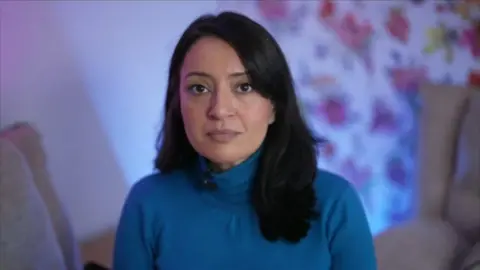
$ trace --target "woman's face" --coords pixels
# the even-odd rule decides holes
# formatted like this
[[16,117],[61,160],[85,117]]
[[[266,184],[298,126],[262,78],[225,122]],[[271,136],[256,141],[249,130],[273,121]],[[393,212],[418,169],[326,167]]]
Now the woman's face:
[[272,103],[254,90],[251,86],[245,69],[240,59],[232,47],[220,39],[209,37],[200,39],[194,44],[186,55],[180,73],[180,96],[181,112],[187,137],[191,144],[198,153],[217,165],[219,169],[227,169],[245,160],[259,148],[265,138],[268,127],[274,120],[274,112]]

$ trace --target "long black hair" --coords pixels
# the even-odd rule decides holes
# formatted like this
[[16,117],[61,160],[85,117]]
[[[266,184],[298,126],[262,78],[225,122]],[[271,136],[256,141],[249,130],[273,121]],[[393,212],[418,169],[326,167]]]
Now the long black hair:
[[179,169],[185,169],[196,161],[198,155],[187,139],[180,111],[179,94],[180,72],[185,56],[192,45],[202,37],[216,37],[226,42],[236,51],[246,70],[252,85],[262,96],[271,100],[275,109],[275,122],[269,126],[264,143],[259,165],[252,187],[251,202],[258,216],[261,231],[266,240],[273,241],[281,239],[291,242],[298,242],[307,235],[312,220],[318,217],[315,194],[313,184],[317,169],[316,145],[318,141],[311,132],[302,117],[295,93],[292,76],[285,57],[278,44],[264,27],[245,16],[234,12],[224,12],[217,15],[204,15],[192,22],[182,35],[174,50],[170,64],[163,128],[157,139],[156,146],[158,151],[155,161],[155,168],[164,174]]

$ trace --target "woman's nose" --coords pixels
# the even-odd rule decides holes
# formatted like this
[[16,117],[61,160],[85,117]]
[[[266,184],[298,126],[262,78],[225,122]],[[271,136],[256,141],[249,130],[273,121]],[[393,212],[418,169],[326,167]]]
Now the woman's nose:
[[208,112],[208,116],[213,119],[218,120],[229,117],[235,114],[235,110],[234,101],[235,98],[232,92],[228,89],[223,89],[219,91],[215,91],[210,100],[210,106]]

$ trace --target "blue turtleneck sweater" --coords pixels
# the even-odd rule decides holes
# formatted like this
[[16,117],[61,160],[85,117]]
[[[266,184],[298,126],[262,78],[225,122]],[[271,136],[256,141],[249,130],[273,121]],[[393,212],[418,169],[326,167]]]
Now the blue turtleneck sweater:
[[312,224],[312,228],[307,237],[297,244],[292,244],[285,242],[269,242],[263,238],[258,226],[258,221],[253,209],[249,202],[249,184],[257,166],[258,152],[243,163],[227,171],[211,175],[210,180],[219,187],[214,190],[198,187],[204,176],[205,160],[201,157],[197,169],[173,172],[169,174],[153,174],[137,182],[131,190],[125,203],[116,236],[113,269],[118,270],[298,270],[376,270],[376,265],[372,236],[360,201],[356,193],[347,181],[333,174],[319,169],[315,183],[320,218]]

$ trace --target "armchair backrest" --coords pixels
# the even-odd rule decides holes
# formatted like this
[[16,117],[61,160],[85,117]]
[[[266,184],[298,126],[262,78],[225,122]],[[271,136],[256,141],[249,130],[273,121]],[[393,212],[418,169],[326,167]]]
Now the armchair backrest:
[[18,270],[23,269],[47,269],[70,270],[66,267],[63,255],[55,234],[47,208],[34,183],[32,173],[24,157],[13,144],[4,139],[0,138],[0,234],[2,238],[0,245],[0,269]]
[[73,229],[66,211],[51,181],[51,177],[48,170],[46,155],[42,143],[42,139],[40,133],[31,125],[27,123],[17,123],[6,129],[0,133],[0,137],[12,143],[23,155],[32,173],[34,183],[46,206],[59,244],[68,270],[74,270],[81,269],[81,258],[78,244],[74,236]]
[[463,119],[459,137],[458,149],[457,170],[456,180],[452,185],[449,190],[447,214],[447,220],[472,244],[480,240],[480,91],[472,91],[465,112]]
[[461,125],[471,93],[471,89],[459,86],[435,85],[426,85],[420,88],[420,94],[422,101],[422,106],[420,114],[419,158],[418,187],[418,199],[419,215],[428,218],[445,218],[449,192],[454,180],[455,167],[457,154],[457,143],[460,132]]

